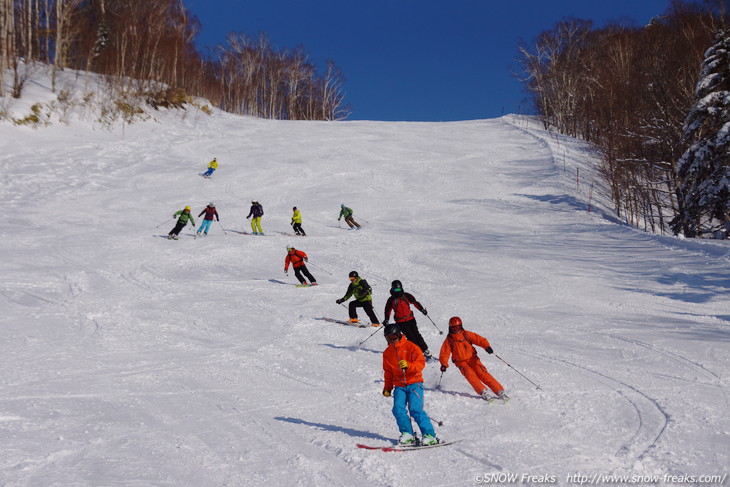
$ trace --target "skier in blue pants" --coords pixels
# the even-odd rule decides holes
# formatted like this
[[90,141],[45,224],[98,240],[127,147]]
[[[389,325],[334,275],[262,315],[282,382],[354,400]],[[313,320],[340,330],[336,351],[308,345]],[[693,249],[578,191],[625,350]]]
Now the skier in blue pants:
[[209,229],[214,217],[219,222],[219,216],[213,202],[211,202],[198,216],[205,214],[205,216],[200,227],[199,227],[197,231],[197,235],[201,235],[201,232],[207,236]]
[[383,331],[389,345],[383,353],[384,386],[383,395],[387,397],[393,396],[394,402],[392,411],[401,434],[399,444],[415,444],[419,442],[414,435],[410,417],[414,419],[418,426],[422,435],[421,445],[433,445],[439,443],[429,417],[423,409],[424,399],[423,378],[421,372],[425,367],[426,362],[423,353],[420,348],[404,336],[397,324],[388,324]]

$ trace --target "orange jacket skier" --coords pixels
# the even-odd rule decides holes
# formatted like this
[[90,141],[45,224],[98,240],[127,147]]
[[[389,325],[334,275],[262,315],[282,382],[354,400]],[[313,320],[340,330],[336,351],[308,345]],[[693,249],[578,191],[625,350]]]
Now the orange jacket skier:
[[393,397],[394,402],[392,410],[401,434],[399,444],[417,444],[410,418],[414,419],[418,425],[422,435],[421,444],[428,445],[437,444],[439,441],[435,434],[432,423],[423,409],[424,399],[423,378],[421,372],[425,368],[426,361],[421,349],[415,344],[407,340],[397,324],[390,324],[384,327],[384,335],[388,344],[383,354],[384,387],[383,392],[384,397]]
[[505,402],[510,398],[505,394],[503,387],[487,370],[477,355],[474,345],[484,348],[489,354],[494,352],[487,339],[475,333],[464,330],[462,320],[458,317],[452,317],[449,321],[449,333],[442,345],[439,356],[439,360],[441,364],[441,371],[445,372],[448,367],[449,356],[477,393],[487,400],[493,399],[484,385],[488,386],[497,396]]

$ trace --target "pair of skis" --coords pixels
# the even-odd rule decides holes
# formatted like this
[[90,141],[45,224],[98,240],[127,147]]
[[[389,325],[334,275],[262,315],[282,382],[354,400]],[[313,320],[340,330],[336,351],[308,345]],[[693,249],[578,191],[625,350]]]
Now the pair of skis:
[[385,452],[400,452],[415,451],[434,448],[451,445],[457,443],[462,440],[455,440],[453,441],[444,441],[431,445],[416,444],[412,445],[379,446],[373,446],[362,444],[355,444],[358,448],[370,450],[379,450]]

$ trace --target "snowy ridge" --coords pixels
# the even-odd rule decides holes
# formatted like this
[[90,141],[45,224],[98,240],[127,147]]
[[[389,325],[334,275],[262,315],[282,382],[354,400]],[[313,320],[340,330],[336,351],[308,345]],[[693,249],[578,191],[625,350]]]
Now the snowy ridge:
[[[160,111],[152,121],[102,131],[80,122],[37,129],[0,124],[0,194],[7,212],[1,231],[0,339],[0,485],[361,485],[365,486],[472,485],[488,473],[553,478],[561,486],[577,475],[720,475],[727,474],[730,314],[727,242],[696,242],[649,235],[617,222],[596,178],[592,197],[593,211],[587,212],[591,154],[581,142],[552,136],[518,117],[449,123],[305,122],[266,121],[223,114],[195,117]],[[346,310],[334,302],[344,294],[350,270],[356,270],[373,285],[376,312],[381,318],[390,280],[400,279],[442,330],[453,314],[491,341],[494,351],[543,388],[541,392],[497,359],[481,351],[479,356],[513,399],[505,406],[486,406],[453,366],[442,376],[435,361],[425,369],[426,408],[442,438],[463,440],[456,445],[404,455],[357,449],[356,443],[389,445],[398,435],[389,399],[382,397],[381,353],[385,344],[380,332],[358,347],[373,331],[324,322],[319,316],[346,317]],[[176,242],[152,237],[170,231],[172,213],[189,204],[195,217],[210,200],[215,202],[222,220],[206,238],[194,239],[188,226]],[[297,282],[282,272],[287,243],[307,252],[318,287],[298,288],[274,282]],[[253,198],[264,205],[264,238],[235,233],[251,230],[245,217]],[[427,318],[417,313],[419,328],[435,355],[443,338]],[[349,230],[336,220],[341,202],[353,208],[363,230]],[[301,209],[306,238],[286,237],[293,205]],[[210,181],[196,176],[214,156],[221,165]],[[577,167],[586,179],[575,184]]]

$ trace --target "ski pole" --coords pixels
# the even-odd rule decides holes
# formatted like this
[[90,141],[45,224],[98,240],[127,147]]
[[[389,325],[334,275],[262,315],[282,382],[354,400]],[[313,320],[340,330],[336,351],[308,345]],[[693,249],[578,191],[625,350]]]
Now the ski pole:
[[498,355],[495,353],[494,355],[500,360],[506,364],[507,366],[511,368],[521,376],[527,380],[529,382],[534,385],[535,385],[538,390],[542,390],[541,387],[521,373],[507,362]]
[[360,342],[359,342],[358,346],[361,346],[379,331],[380,331],[380,327],[378,327],[373,333],[364,340]]
[[174,218],[175,217],[171,218],[157,225],[156,228],[158,228],[162,225],[165,224],[174,219]]
[[309,264],[310,264],[326,273],[332,276],[333,274],[323,268],[322,267],[308,261],[306,262]]
[[442,371],[436,387],[435,388],[436,390],[440,390],[440,386],[441,382],[444,372]]
[[440,329],[439,328],[435,323],[430,317],[431,316],[426,315],[427,317],[433,324],[439,332],[439,334],[443,335],[443,331]]
[[219,224],[221,228],[225,235],[227,235],[227,233],[223,227],[219,220],[216,221],[219,223]]
[[443,426],[443,422],[433,418],[429,416],[429,419],[433,422],[435,422],[439,427]]

